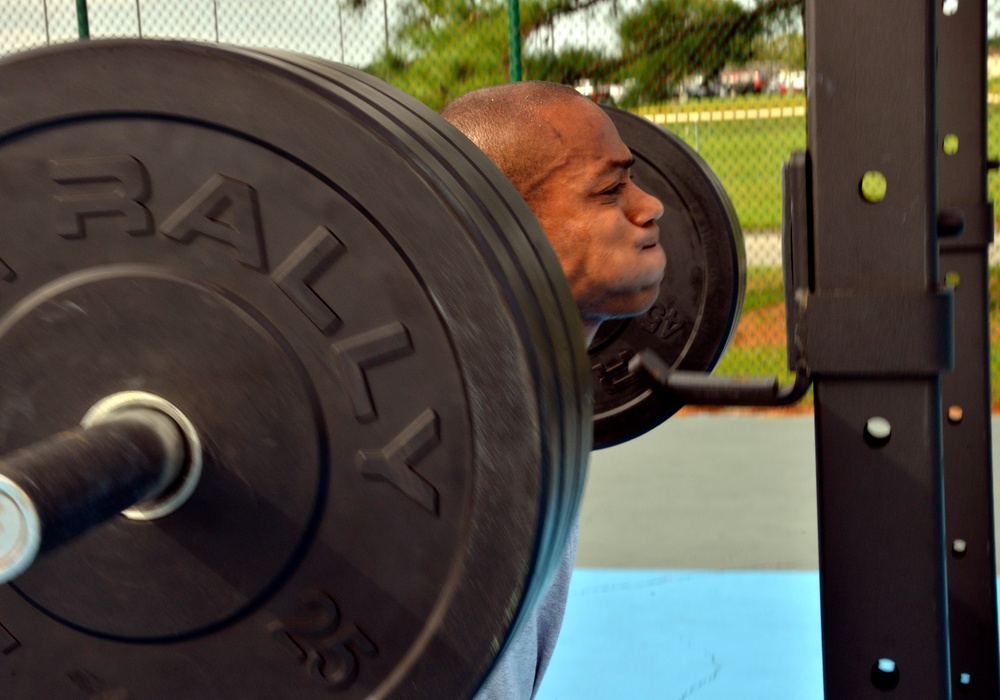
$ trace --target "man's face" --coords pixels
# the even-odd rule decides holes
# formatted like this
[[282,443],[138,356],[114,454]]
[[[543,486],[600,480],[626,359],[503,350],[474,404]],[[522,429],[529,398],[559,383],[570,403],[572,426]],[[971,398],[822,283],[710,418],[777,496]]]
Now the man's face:
[[586,327],[591,335],[601,321],[610,318],[634,316],[645,312],[657,298],[665,267],[665,253],[660,245],[657,221],[663,213],[661,201],[643,191],[631,181],[630,168],[633,158],[611,121],[599,107],[585,100],[572,99],[549,109],[548,121],[554,131],[545,155],[552,167],[542,186],[529,198],[532,208],[551,242],[566,274]]

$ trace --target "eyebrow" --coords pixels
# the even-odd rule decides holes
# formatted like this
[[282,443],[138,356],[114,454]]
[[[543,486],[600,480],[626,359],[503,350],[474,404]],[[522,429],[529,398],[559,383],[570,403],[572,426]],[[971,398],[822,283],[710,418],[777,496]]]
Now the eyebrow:
[[636,161],[634,155],[627,159],[610,161],[603,170],[605,173],[613,171],[623,171],[632,168]]

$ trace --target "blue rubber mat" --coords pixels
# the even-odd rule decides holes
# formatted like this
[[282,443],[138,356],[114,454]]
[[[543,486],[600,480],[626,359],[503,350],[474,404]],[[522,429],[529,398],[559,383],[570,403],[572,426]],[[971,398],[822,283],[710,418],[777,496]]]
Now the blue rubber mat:
[[[775,418],[705,414],[674,419],[638,439],[594,453],[581,513],[580,545],[564,623],[555,654],[537,697],[541,700],[823,700],[813,421],[810,416]],[[1000,465],[1000,416],[992,417],[993,465]],[[995,479],[995,502],[1000,502],[1000,479]]]
[[538,695],[539,700],[632,699],[682,700],[819,700],[823,699],[818,572],[799,571],[778,572],[576,569],[573,576],[566,616],[556,651]]

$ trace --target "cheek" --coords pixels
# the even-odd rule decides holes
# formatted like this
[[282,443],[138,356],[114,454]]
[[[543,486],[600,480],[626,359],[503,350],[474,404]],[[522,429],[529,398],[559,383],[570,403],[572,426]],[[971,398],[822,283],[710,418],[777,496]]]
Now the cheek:
[[564,219],[558,222],[540,218],[540,222],[546,234],[550,244],[555,252],[567,276],[572,280],[588,272],[588,260],[592,246],[585,226],[581,226],[578,222]]
[[595,247],[595,254],[599,256],[610,265],[621,266],[636,265],[635,257],[636,249],[634,243],[629,237],[627,227],[618,220],[605,225],[600,231],[600,236]]
[[560,244],[554,247],[562,268],[566,276],[572,283],[593,276],[592,265],[589,261],[584,248],[577,239],[564,239]]

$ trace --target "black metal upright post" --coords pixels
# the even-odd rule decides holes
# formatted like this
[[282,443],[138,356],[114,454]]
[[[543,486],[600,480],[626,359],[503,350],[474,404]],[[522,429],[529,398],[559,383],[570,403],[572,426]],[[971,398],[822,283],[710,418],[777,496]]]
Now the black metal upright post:
[[940,266],[943,282],[954,287],[955,321],[955,368],[943,377],[945,491],[952,685],[957,697],[973,700],[996,700],[1000,695],[997,606],[991,449],[987,268],[988,246],[993,237],[993,210],[986,193],[986,0],[971,0],[939,4],[938,41],[938,182],[941,217]]
[[940,376],[951,365],[951,297],[937,292],[935,60],[935,27],[941,0],[807,0],[808,146],[811,160],[813,229],[811,290],[805,304],[808,362],[814,376],[824,685],[827,700],[951,699],[944,527],[943,462]]

